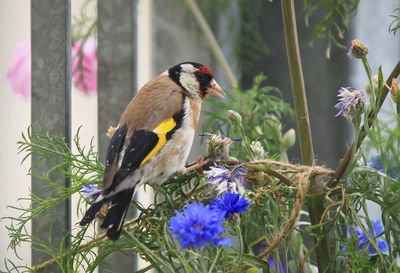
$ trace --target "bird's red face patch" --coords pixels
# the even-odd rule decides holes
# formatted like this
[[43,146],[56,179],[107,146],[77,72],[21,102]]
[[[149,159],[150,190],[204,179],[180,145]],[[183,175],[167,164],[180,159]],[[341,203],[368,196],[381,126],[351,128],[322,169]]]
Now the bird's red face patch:
[[213,78],[213,75],[211,71],[205,66],[200,66],[196,72],[195,73],[195,74],[200,86],[199,87],[200,97],[203,101],[204,100],[207,94],[207,88],[208,88],[210,83]]
[[210,71],[208,67],[204,66],[201,66],[199,69],[201,73],[207,74],[208,75],[212,77],[213,77],[213,75],[211,71]]

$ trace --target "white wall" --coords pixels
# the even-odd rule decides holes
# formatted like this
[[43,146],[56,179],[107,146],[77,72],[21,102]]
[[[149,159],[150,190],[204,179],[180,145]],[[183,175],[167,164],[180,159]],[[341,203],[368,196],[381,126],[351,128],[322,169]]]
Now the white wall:
[[[30,37],[30,1],[22,0],[1,0],[0,7],[0,121],[4,131],[0,136],[0,181],[2,189],[0,193],[0,217],[11,216],[19,216],[16,211],[6,207],[10,205],[19,206],[16,199],[28,197],[32,179],[26,175],[30,166],[29,158],[21,167],[22,155],[17,155],[17,141],[21,140],[21,133],[25,132],[31,122],[30,118],[31,110],[30,100],[14,94],[8,81],[5,76],[9,59],[14,49],[15,44]],[[76,132],[78,127],[82,126],[80,133],[81,145],[88,145],[93,136],[97,144],[97,95],[86,95],[79,92],[72,86],[72,135]],[[5,226],[10,222],[4,220],[0,221],[0,271],[5,271],[4,258],[8,258],[18,265],[31,265],[31,250],[28,244],[22,245],[18,252],[21,259],[17,258],[12,250],[6,250],[10,239]],[[72,15],[78,15],[83,0],[72,0]],[[80,219],[74,213],[71,217],[73,227]],[[76,198],[73,198],[72,205],[76,207]],[[89,13],[96,14],[93,6]],[[29,231],[30,226],[26,226]],[[29,204],[25,203],[25,207]]]
[[[27,197],[31,181],[30,177],[26,176],[29,166],[29,160],[23,166],[19,165],[23,155],[17,155],[17,147],[16,142],[21,139],[21,133],[25,132],[30,123],[30,100],[16,95],[12,91],[9,82],[5,77],[7,65],[12,52],[16,43],[17,43],[30,37],[30,2],[25,0],[1,0],[0,7],[0,123],[3,129],[0,135],[0,181],[1,185],[0,196],[0,217],[11,216],[17,216],[17,212],[6,207],[10,205],[18,206],[17,198]],[[12,251],[7,251],[7,247],[9,243],[8,233],[4,226],[9,222],[2,220],[0,223],[0,271],[5,270],[4,263],[4,258],[8,257],[18,264],[30,264],[31,254],[29,246],[22,247],[18,253],[23,260],[17,259]]]

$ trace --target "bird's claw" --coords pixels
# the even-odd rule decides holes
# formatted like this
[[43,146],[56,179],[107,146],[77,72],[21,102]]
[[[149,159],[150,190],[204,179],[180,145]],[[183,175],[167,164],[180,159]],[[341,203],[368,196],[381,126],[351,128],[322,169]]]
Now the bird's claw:
[[186,168],[186,172],[192,171],[195,170],[199,170],[197,171],[201,172],[204,166],[209,165],[212,161],[212,159],[208,158],[205,157],[207,156],[202,155],[198,157],[197,162],[197,163],[193,165]]

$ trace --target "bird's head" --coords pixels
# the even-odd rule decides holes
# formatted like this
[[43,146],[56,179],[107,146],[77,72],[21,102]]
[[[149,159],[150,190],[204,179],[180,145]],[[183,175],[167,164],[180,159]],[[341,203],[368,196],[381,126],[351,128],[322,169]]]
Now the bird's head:
[[170,78],[187,91],[192,97],[200,100],[204,100],[207,94],[218,96],[223,98],[226,94],[214,79],[212,72],[205,66],[201,64],[193,62],[185,62],[174,66],[170,68],[167,72]]

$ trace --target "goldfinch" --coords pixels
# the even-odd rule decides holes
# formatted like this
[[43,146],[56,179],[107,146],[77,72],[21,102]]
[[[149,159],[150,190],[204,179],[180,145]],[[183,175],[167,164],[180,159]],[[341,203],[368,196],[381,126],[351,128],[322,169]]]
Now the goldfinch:
[[86,212],[80,223],[81,227],[91,222],[97,216],[103,220],[101,226],[111,240],[117,240],[120,235],[131,200],[139,187],[145,183],[156,183],[161,184],[176,173],[186,173],[185,164],[189,154],[198,123],[202,102],[208,93],[223,98],[225,93],[213,78],[212,72],[204,65],[193,62],[185,62],[172,67],[157,77],[145,84],[127,106],[112,137],[107,151],[102,193]]

